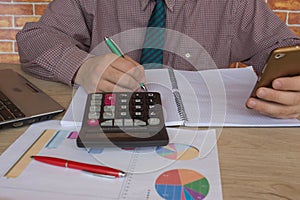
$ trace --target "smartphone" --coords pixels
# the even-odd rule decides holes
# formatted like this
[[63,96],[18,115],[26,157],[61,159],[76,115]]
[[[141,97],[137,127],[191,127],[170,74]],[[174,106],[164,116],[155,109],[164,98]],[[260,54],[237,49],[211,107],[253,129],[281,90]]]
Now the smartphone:
[[291,46],[287,47],[284,47],[278,48],[272,51],[262,72],[262,73],[259,77],[255,86],[251,94],[251,97],[257,97],[256,92],[259,87],[272,87],[272,81],[277,78],[282,77],[288,77],[300,75],[300,46]]

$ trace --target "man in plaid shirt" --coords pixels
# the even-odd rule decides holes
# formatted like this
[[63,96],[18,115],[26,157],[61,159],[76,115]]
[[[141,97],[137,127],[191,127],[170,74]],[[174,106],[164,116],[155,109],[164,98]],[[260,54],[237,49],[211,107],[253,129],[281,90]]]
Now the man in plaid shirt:
[[[101,91],[132,91],[139,87],[139,83],[145,81],[144,69],[139,63],[141,49],[126,52],[126,56],[122,58],[108,52],[96,55],[92,53],[93,49],[102,43],[105,36],[111,37],[117,34],[132,30],[146,27],[156,1],[151,0],[62,0],[64,1],[54,0],[49,5],[44,14],[38,22],[27,23],[23,29],[17,35],[17,40],[22,68],[27,72],[40,78],[56,81],[71,85],[82,85],[88,92]],[[271,51],[279,47],[299,45],[300,39],[269,9],[264,0],[165,0],[166,18],[166,29],[173,30],[193,39],[204,48],[211,57],[218,68],[224,68],[235,62],[241,62],[254,67],[257,73],[261,72]],[[250,98],[247,102],[247,106],[254,109],[263,114],[280,118],[296,118],[300,116],[300,76],[275,79],[271,88],[260,88],[257,93],[258,99]],[[170,52],[164,52],[163,64],[176,69],[191,70],[202,70],[192,65],[187,60],[198,56],[197,49],[189,48],[182,50],[182,55],[175,55]],[[130,47],[130,41],[126,44]]]

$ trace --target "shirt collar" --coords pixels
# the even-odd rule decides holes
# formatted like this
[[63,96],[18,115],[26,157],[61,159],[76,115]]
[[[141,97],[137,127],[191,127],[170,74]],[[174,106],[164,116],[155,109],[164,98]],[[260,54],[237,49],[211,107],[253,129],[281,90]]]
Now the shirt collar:
[[[166,3],[167,8],[171,10],[171,12],[173,12],[173,8],[175,4],[175,0],[165,0],[165,5]],[[144,10],[145,10],[151,0],[141,0],[141,9]]]

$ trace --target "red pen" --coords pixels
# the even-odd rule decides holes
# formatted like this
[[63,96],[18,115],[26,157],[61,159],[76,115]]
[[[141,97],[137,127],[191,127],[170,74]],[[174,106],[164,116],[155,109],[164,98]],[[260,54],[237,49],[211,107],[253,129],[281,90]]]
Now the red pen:
[[50,157],[46,156],[30,156],[34,159],[41,162],[53,165],[58,166],[80,170],[87,172],[92,173],[96,175],[113,178],[114,177],[122,177],[126,176],[126,173],[122,171],[115,169],[109,167],[96,165],[83,163],[78,162],[74,161],[67,160],[59,158]]

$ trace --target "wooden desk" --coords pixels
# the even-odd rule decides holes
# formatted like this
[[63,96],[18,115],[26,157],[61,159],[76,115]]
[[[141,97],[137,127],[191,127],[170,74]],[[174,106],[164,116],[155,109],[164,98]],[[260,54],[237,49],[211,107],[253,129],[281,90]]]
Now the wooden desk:
[[[251,200],[255,199],[264,200],[268,199],[273,200],[281,199],[292,200],[299,199],[300,195],[300,128],[223,128],[218,141],[218,148],[222,180],[223,194],[225,200]],[[45,81],[34,78],[21,71],[19,65],[4,64],[0,64],[0,69],[8,68],[12,68],[19,72],[52,97],[67,109],[72,96],[73,89],[63,84]],[[25,131],[28,126],[18,128],[0,130],[0,155]],[[64,115],[62,114],[54,118],[59,120]]]

